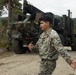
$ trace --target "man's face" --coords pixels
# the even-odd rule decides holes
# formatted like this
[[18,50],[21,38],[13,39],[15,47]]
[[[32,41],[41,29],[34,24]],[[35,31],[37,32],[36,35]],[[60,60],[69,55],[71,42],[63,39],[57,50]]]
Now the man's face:
[[49,26],[49,22],[40,21],[40,27],[43,31],[47,30],[47,29]]

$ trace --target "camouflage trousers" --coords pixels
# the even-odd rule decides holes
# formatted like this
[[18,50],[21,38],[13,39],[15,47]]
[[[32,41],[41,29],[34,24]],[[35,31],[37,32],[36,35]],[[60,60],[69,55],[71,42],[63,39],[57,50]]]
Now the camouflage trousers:
[[41,60],[40,67],[40,73],[37,75],[52,75],[52,74],[56,67],[56,60],[52,61],[46,60]]

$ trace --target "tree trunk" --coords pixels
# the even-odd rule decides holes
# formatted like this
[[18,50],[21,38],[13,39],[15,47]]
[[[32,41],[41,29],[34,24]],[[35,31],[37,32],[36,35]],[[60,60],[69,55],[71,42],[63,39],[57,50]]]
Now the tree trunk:
[[[11,37],[9,38],[12,38],[12,34],[11,23],[12,11],[12,6],[11,8],[12,2],[12,0],[8,0],[8,26],[10,26],[10,33]],[[9,41],[12,42],[12,39]]]
[[8,27],[10,24],[12,15],[12,11],[11,4],[12,0],[8,0]]

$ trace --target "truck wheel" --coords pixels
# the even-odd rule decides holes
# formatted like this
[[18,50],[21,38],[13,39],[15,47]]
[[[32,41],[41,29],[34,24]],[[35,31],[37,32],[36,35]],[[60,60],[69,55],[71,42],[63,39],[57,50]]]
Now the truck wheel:
[[22,54],[26,52],[26,50],[24,50],[23,46],[23,42],[21,40],[13,39],[13,49],[16,54]]

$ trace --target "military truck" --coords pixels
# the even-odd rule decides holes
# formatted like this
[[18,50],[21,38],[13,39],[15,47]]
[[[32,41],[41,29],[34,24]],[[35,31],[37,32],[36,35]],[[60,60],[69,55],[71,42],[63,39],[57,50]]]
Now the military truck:
[[75,51],[76,43],[76,34],[74,32],[74,26],[73,19],[71,17],[71,13],[69,9],[68,12],[68,16],[66,15],[62,15],[62,17],[60,19],[56,18],[55,17],[54,23],[55,21],[54,28],[59,34],[62,42],[64,46],[70,46],[73,51]]
[[40,28],[39,23],[39,19],[42,15],[46,15],[50,17],[52,20],[52,28],[54,28],[59,34],[62,41],[63,45],[67,46],[71,46],[74,51],[75,49],[76,44],[75,40],[75,36],[73,30],[74,29],[73,26],[73,22],[71,18],[70,19],[70,11],[68,11],[69,13],[68,13],[69,15],[68,16],[64,15],[62,17],[61,16],[59,20],[59,18],[55,18],[55,15],[53,13],[49,12],[47,12],[45,13],[34,6],[30,4],[25,0],[24,0],[23,9],[23,16],[21,15],[16,16],[15,21],[13,25],[14,27],[15,25],[14,30],[14,34],[12,35],[13,39],[13,48],[15,53],[17,54],[21,54],[26,52],[26,51],[30,52],[30,51],[27,46],[29,46],[27,45],[31,42],[35,45],[37,41],[38,40],[41,33],[43,32]]

